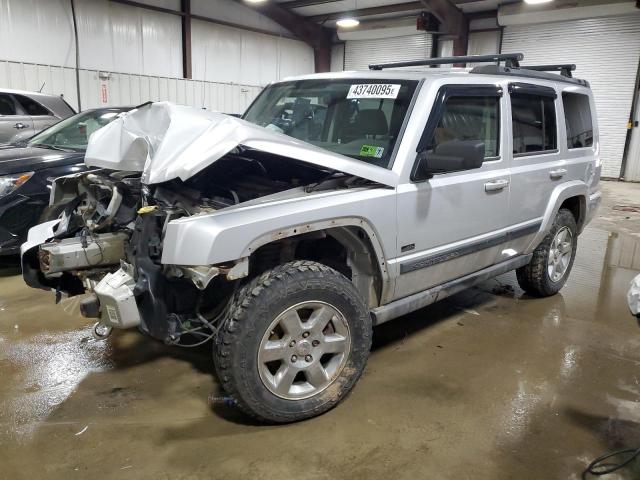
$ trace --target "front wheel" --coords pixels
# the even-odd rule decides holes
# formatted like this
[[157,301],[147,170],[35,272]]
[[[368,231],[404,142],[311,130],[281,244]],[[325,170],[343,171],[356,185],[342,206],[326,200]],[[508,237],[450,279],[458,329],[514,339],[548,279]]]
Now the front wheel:
[[232,305],[229,316],[219,334],[214,350],[214,363],[223,388],[234,397],[241,409],[259,420],[278,423],[297,421],[324,413],[342,400],[352,388],[364,369],[371,345],[372,327],[369,312],[352,283],[340,273],[324,265],[309,261],[295,261],[266,272],[242,288]]
[[548,234],[534,251],[530,263],[516,270],[517,279],[520,286],[526,292],[535,296],[544,297],[554,295],[564,286],[572,268],[576,254],[578,233],[575,219],[570,210],[560,209]]

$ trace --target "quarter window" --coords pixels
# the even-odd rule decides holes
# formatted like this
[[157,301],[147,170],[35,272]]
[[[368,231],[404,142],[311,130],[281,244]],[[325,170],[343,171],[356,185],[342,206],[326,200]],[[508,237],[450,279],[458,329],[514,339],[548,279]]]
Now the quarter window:
[[557,149],[557,133],[554,99],[551,97],[535,95],[524,93],[511,93],[513,137],[513,154],[528,154],[549,151]]
[[452,96],[447,99],[440,119],[435,130],[433,138],[428,150],[433,150],[443,143],[455,140],[476,140],[484,142],[485,148],[485,158],[497,157],[499,153],[499,96]]
[[564,92],[562,97],[565,115],[565,120],[567,135],[567,147],[570,149],[588,147],[593,146],[593,130],[591,113],[588,96],[582,94],[570,93]]

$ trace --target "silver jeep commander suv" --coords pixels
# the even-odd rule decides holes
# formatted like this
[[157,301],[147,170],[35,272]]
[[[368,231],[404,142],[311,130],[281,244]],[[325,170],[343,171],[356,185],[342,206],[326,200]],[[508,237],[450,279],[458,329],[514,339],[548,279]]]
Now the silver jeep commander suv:
[[[24,280],[32,287],[55,290],[57,296],[89,293],[81,302],[83,316],[97,318],[94,334],[103,339],[114,328],[137,327],[143,332],[175,346],[193,346],[213,339],[214,364],[223,387],[249,415],[268,422],[290,422],[321,414],[336,405],[352,388],[364,370],[371,344],[372,327],[430,304],[478,282],[515,269],[521,287],[535,297],[553,295],[562,288],[573,266],[578,236],[599,205],[599,142],[592,93],[586,81],[572,78],[573,65],[520,66],[521,53],[474,57],[460,57],[370,66],[370,71],[307,75],[271,84],[260,94],[241,119],[166,103],[143,104],[93,134],[86,153],[86,165],[100,169],[58,178],[51,189],[51,204],[65,206],[60,217],[32,228],[21,250]],[[471,69],[396,70],[392,67],[465,62],[486,63]]]

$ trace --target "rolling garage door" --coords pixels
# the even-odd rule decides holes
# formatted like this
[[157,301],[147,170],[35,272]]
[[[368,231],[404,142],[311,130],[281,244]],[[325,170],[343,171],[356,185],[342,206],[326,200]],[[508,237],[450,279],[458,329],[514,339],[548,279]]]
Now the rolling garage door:
[[380,63],[410,60],[417,60],[426,59],[431,57],[432,36],[426,33],[418,33],[409,35],[387,38],[360,40],[348,40],[345,44],[345,49],[344,70],[368,70],[368,65],[372,63]]
[[525,56],[524,64],[576,63],[575,76],[589,81],[594,93],[600,132],[601,156],[603,163],[602,176],[618,178],[621,174],[621,167],[627,132],[627,126],[632,104],[640,54],[640,15],[633,14],[622,17],[609,17],[553,23],[505,27],[501,52],[522,52]]

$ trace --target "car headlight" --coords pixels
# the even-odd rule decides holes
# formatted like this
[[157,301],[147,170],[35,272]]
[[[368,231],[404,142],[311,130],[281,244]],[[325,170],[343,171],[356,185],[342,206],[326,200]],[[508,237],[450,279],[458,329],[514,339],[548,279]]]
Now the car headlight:
[[14,191],[30,179],[35,172],[24,172],[20,173],[0,176],[0,198],[1,198],[13,192]]

